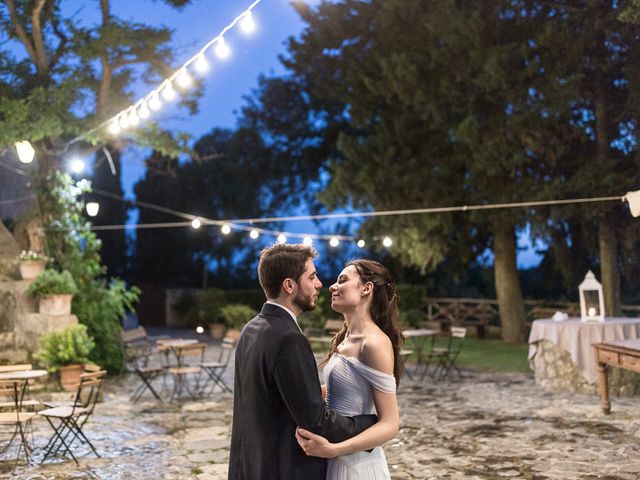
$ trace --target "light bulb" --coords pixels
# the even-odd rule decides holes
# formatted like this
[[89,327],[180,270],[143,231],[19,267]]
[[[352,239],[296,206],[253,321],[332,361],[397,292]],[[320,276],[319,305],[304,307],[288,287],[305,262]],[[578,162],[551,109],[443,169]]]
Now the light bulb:
[[87,202],[86,207],[87,214],[91,217],[95,217],[98,214],[100,205],[96,202]]
[[384,237],[383,242],[382,242],[384,246],[388,248],[389,247],[393,244],[393,242],[391,238],[387,236],[388,237]]
[[131,126],[135,126],[139,124],[140,120],[138,115],[134,108],[129,115],[128,119]]
[[365,240],[361,239],[357,241],[357,245],[359,248],[363,248],[366,244]]
[[287,239],[287,237],[283,234],[279,234],[277,238],[277,242],[281,244],[286,243]]
[[309,236],[305,236],[302,241],[303,244],[307,246],[311,246],[313,242],[312,238]]
[[80,173],[84,170],[85,166],[85,164],[82,160],[75,158],[77,159],[73,159],[70,163],[70,169],[75,173]]
[[126,114],[122,114],[119,118],[119,124],[122,130],[127,129],[130,125],[129,119],[128,119]]
[[165,100],[170,101],[174,99],[176,95],[175,91],[173,88],[172,84],[169,82],[167,82],[163,90],[162,91],[162,96]]
[[209,65],[203,53],[200,53],[197,58],[195,62],[195,67],[198,72],[205,72],[209,69]]
[[191,86],[193,82],[192,78],[191,77],[187,71],[186,68],[183,68],[177,77],[176,81],[179,87],[185,89]]
[[196,331],[198,334],[202,334],[204,332],[204,328],[200,325],[196,327]]
[[337,237],[331,237],[329,243],[331,247],[336,247],[339,245],[339,241]]
[[231,227],[227,224],[223,224],[221,228],[221,232],[225,235],[228,235],[231,231]]
[[253,16],[251,11],[247,11],[244,15],[240,25],[241,30],[246,33],[250,33],[254,31],[255,29],[255,23],[253,19]]
[[145,119],[149,118],[150,114],[150,112],[147,106],[147,102],[142,102],[138,111],[138,114],[141,119]]
[[35,154],[35,151],[29,141],[21,141],[16,143],[15,142],[15,146],[20,162],[27,164],[32,162]]
[[155,111],[159,110],[162,106],[158,93],[154,93],[151,97],[149,101],[149,107],[150,109]]
[[116,135],[121,132],[121,128],[117,119],[116,119],[112,121],[109,127],[109,132],[114,135]]
[[257,239],[259,237],[259,233],[256,229],[252,229],[250,232],[250,238],[255,239]]
[[216,49],[215,47],[215,52],[218,57],[222,59],[227,58],[230,54],[230,50],[223,37],[220,37],[217,42]]
[[197,218],[196,218],[192,220],[191,225],[194,229],[199,229],[201,226],[201,221]]

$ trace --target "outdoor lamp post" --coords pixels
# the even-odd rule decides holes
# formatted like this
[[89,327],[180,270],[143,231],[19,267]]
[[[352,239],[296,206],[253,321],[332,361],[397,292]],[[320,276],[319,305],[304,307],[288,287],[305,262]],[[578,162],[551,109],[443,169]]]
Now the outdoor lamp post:
[[597,321],[604,322],[604,303],[602,286],[597,280],[592,272],[588,271],[585,278],[579,286],[580,308],[581,314],[581,319],[583,322],[592,321]]

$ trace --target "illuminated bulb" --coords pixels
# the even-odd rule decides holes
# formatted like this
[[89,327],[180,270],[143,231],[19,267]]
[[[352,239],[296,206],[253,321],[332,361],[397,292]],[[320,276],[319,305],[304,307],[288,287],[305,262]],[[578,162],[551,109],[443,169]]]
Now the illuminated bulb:
[[287,239],[287,237],[283,234],[279,234],[277,238],[277,242],[281,244],[286,243]]
[[255,29],[255,23],[253,19],[252,13],[251,11],[247,11],[243,17],[242,22],[241,20],[240,26],[241,30],[246,33],[250,33],[254,31]]
[[596,313],[596,309],[594,307],[590,307],[588,310],[588,316],[590,317],[594,317]]
[[198,334],[202,334],[204,332],[204,328],[202,326],[198,326],[196,327],[196,331]]
[[91,217],[95,217],[98,214],[99,210],[99,203],[95,202],[87,202],[86,207],[87,214]]
[[359,241],[358,239],[357,245],[359,248],[363,248],[366,244],[365,240],[361,239]]
[[172,86],[173,85],[169,82],[168,81],[166,85],[162,91],[162,96],[165,100],[170,101],[174,99],[176,95],[175,91]]
[[82,160],[78,159],[73,159],[70,164],[70,167],[73,173],[80,173],[84,170],[85,166],[84,162]]
[[391,238],[389,237],[385,237],[382,242],[385,247],[389,248],[392,244],[393,243]]
[[149,118],[150,114],[150,112],[147,106],[146,102],[142,102],[138,111],[138,116],[139,114],[140,119],[145,119]]
[[302,241],[303,244],[307,246],[311,246],[313,242],[312,238],[309,236],[305,236]]
[[209,69],[209,65],[203,53],[200,53],[197,58],[195,62],[195,67],[198,72],[205,72]]
[[179,87],[183,88],[187,88],[191,86],[193,82],[192,78],[191,77],[187,71],[185,67],[184,69],[182,69],[177,78],[176,81]]
[[129,115],[128,119],[131,126],[135,126],[139,124],[140,120],[138,115],[136,111],[134,110],[133,109]]
[[109,127],[109,132],[114,135],[116,135],[121,132],[121,128],[117,119],[116,119],[112,121]]
[[196,218],[192,220],[191,225],[194,229],[197,229],[201,227],[201,221],[197,218]]
[[119,117],[119,124],[122,130],[127,129],[130,125],[129,121],[126,115],[124,114]]
[[223,37],[220,37],[217,42],[216,49],[215,47],[215,52],[218,57],[222,59],[227,58],[230,54],[230,50]]
[[259,237],[259,233],[256,229],[252,229],[249,234],[252,239],[257,239]]
[[155,111],[159,110],[162,106],[158,93],[154,93],[151,97],[149,101],[149,107],[150,109]]
[[16,143],[15,142],[15,146],[20,162],[27,164],[32,162],[35,154],[35,151],[29,141],[21,141]]
[[228,235],[231,231],[231,227],[227,224],[223,224],[221,228],[221,232],[225,235]]
[[336,247],[339,245],[339,241],[337,237],[331,237],[329,243],[331,247]]

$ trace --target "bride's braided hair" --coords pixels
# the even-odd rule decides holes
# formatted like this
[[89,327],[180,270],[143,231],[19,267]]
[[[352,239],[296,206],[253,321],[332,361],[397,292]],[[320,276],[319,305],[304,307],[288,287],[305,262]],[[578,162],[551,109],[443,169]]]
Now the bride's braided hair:
[[[372,260],[359,259],[348,262],[344,267],[353,266],[356,270],[362,283],[370,282],[374,285],[370,310],[371,317],[379,328],[388,336],[392,344],[394,356],[394,373],[397,387],[404,370],[403,362],[400,353],[404,340],[398,321],[398,299],[393,278],[390,272],[384,265]],[[348,328],[344,323],[341,329],[332,340],[329,352],[323,363],[324,365],[332,355],[337,352],[338,345],[344,340]]]

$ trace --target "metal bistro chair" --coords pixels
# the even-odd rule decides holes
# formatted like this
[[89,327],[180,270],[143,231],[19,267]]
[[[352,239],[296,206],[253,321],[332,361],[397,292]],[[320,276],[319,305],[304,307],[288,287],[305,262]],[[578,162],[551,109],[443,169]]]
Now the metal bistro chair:
[[86,422],[93,412],[101,390],[102,384],[106,371],[100,370],[95,372],[83,373],[73,402],[69,405],[53,407],[37,413],[47,419],[54,432],[45,448],[46,451],[41,463],[44,463],[49,456],[55,455],[62,450],[63,455],[69,454],[77,465],[77,459],[72,450],[73,443],[78,440],[82,443],[87,444],[96,456],[101,457],[82,429]]
[[0,453],[5,453],[16,439],[18,438],[20,442],[16,458],[16,467],[23,449],[27,465],[31,464],[31,449],[28,442],[27,433],[28,426],[37,413],[25,410],[27,407],[23,405],[23,401],[28,385],[28,379],[21,380],[0,380],[0,396],[11,400],[3,404],[2,412],[0,410],[0,426],[6,426],[13,430],[10,434],[6,445],[0,451]]
[[[168,367],[167,371],[173,376],[174,386],[171,396],[171,400],[181,395],[185,389],[193,398],[200,392],[200,376],[202,372],[201,365],[204,359],[204,353],[206,345],[203,343],[194,343],[170,347],[177,359],[177,365]],[[190,389],[188,380],[190,376],[195,376],[195,390]]]
[[233,355],[235,348],[235,340],[229,337],[224,337],[221,344],[217,361],[208,362],[204,362],[200,365],[208,376],[205,383],[202,388],[203,393],[205,391],[207,386],[212,383],[211,388],[207,394],[212,393],[216,386],[220,386],[222,391],[232,393],[231,389],[224,381],[222,377],[226,370],[230,360]]
[[[450,376],[451,372],[454,371],[461,377],[461,373],[455,363],[463,345],[467,332],[467,328],[461,327],[451,327],[446,339],[446,347],[435,347],[435,337],[432,339],[431,348],[425,355],[424,362],[424,369],[422,373],[421,379],[422,381],[427,373],[434,379],[444,379]],[[430,367],[433,361],[435,361],[434,366],[431,370]]]

